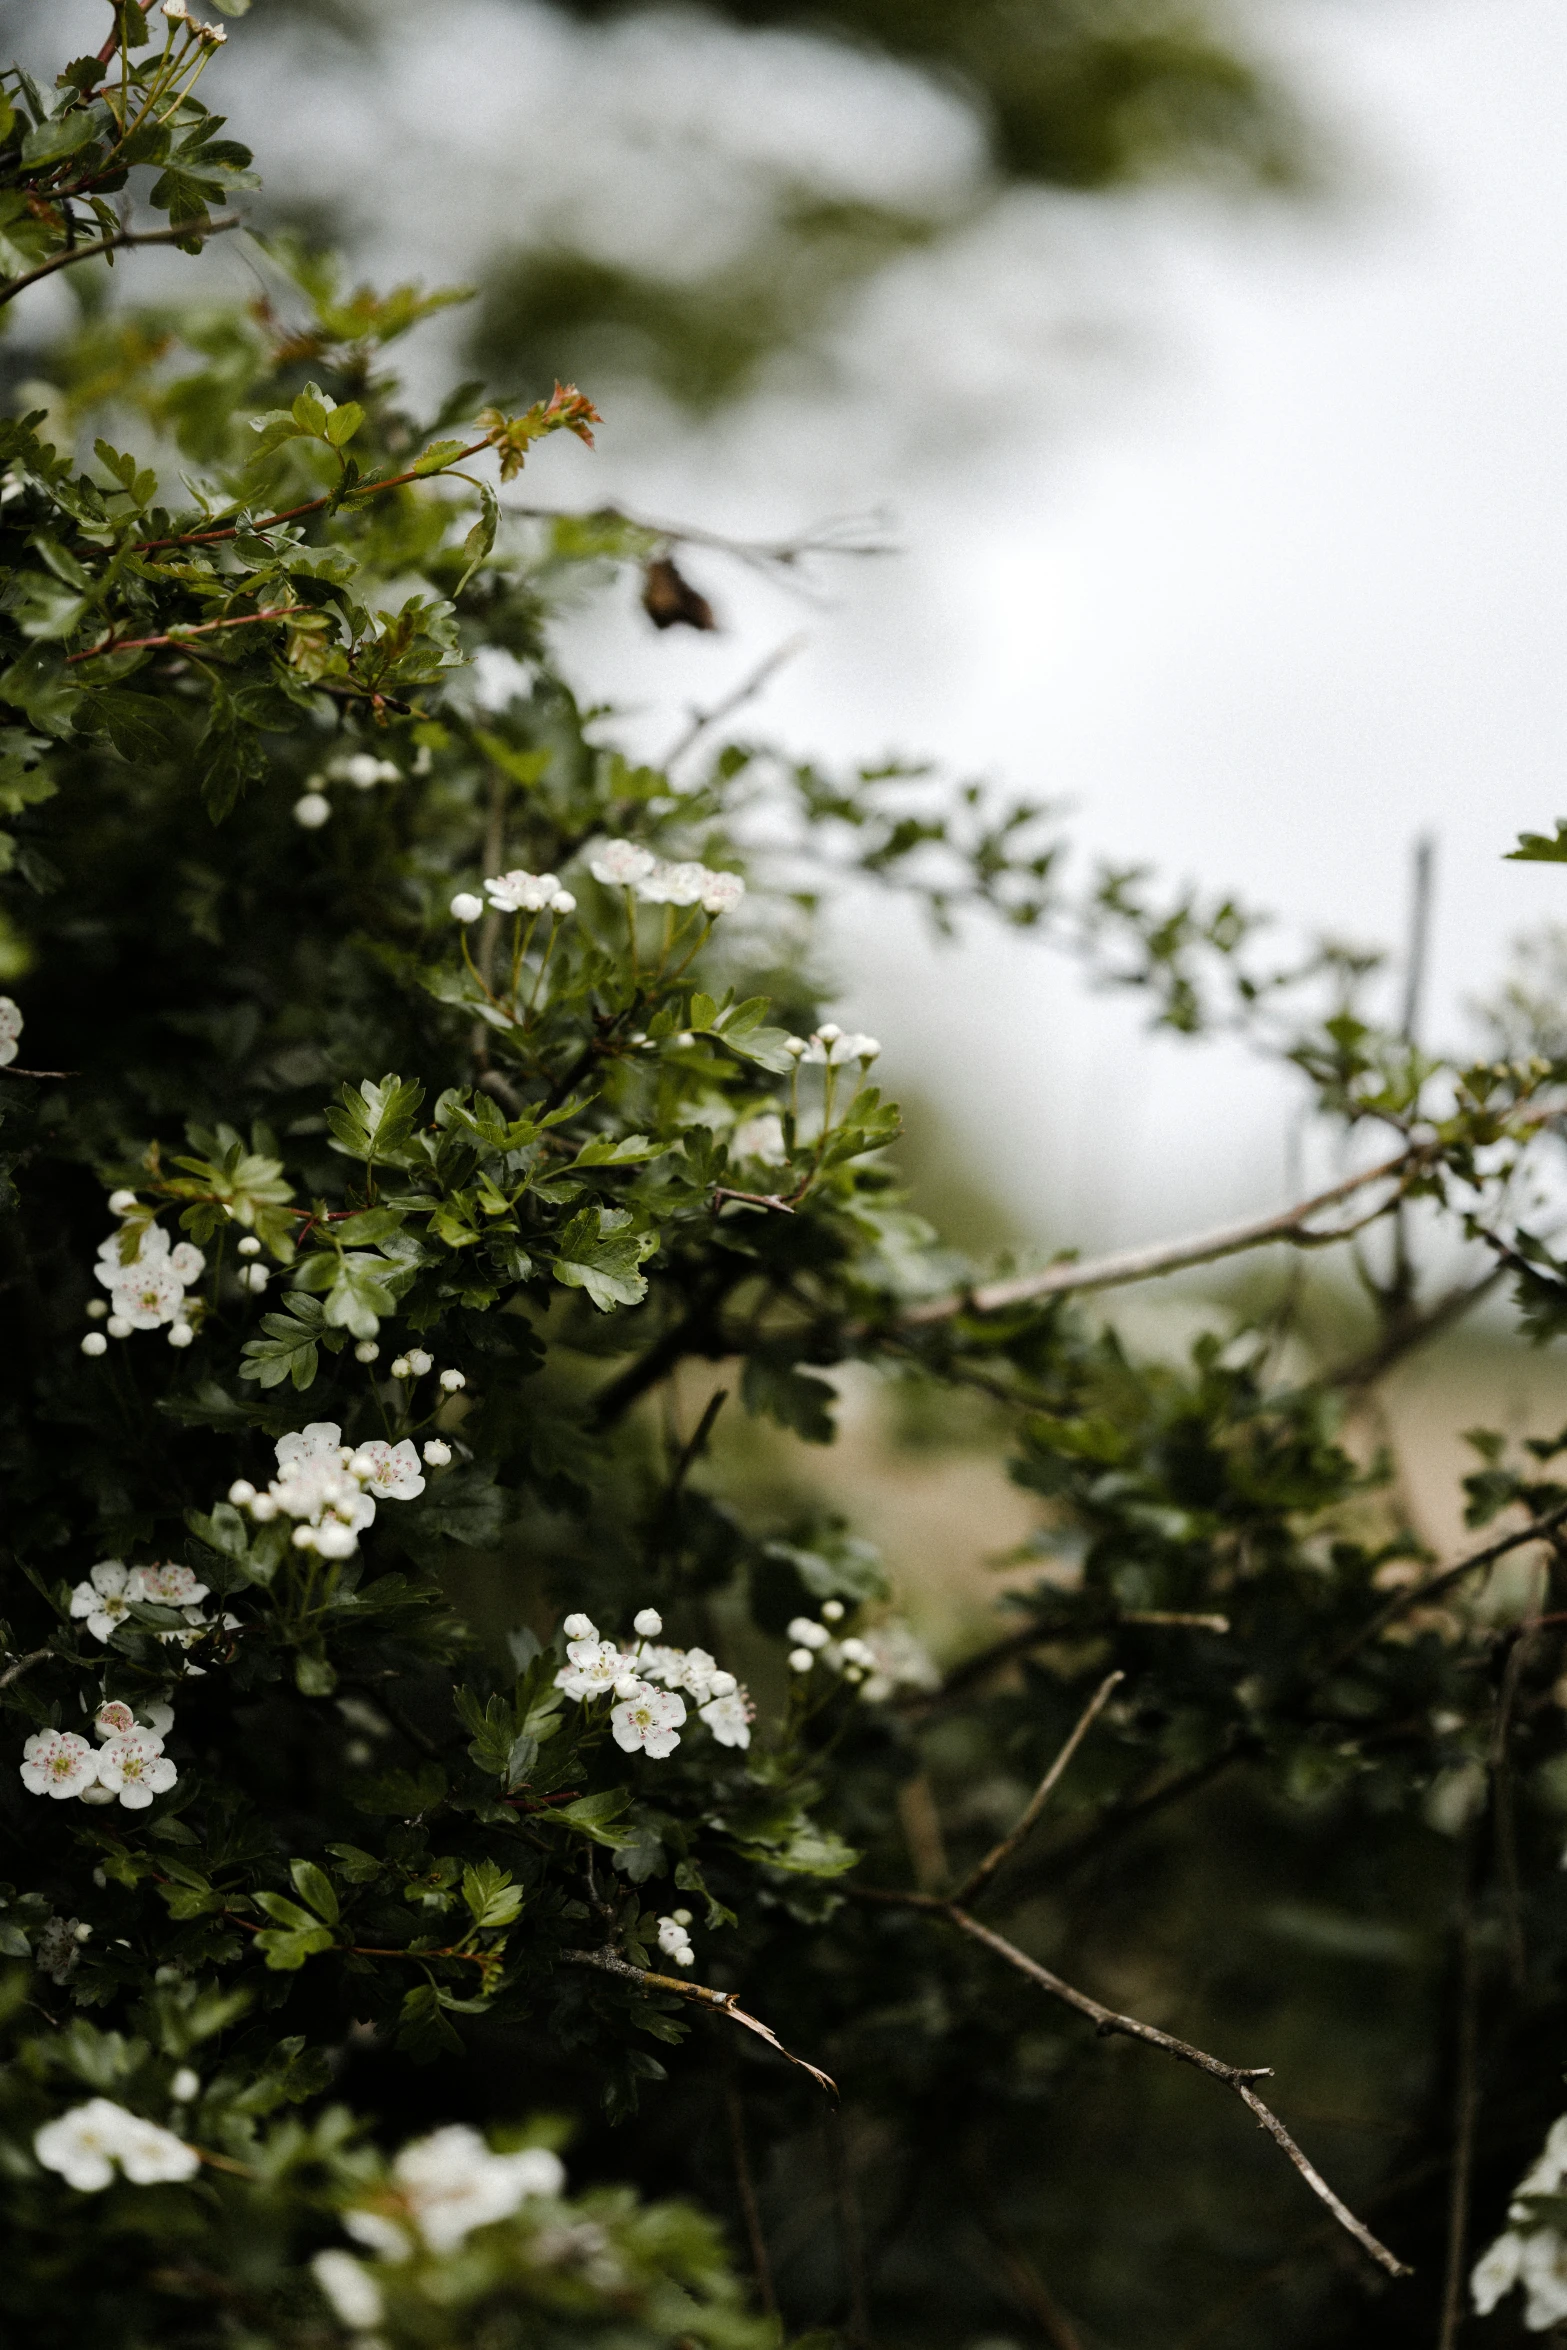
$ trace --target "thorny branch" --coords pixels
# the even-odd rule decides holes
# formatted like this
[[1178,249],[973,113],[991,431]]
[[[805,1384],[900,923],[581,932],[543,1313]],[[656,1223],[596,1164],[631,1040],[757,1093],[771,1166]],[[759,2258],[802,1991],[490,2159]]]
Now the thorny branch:
[[0,283],[0,305],[7,304],[32,285],[63,268],[120,250],[141,246],[188,242],[192,239],[215,236],[244,225],[237,214],[217,221],[206,217],[157,230],[137,231],[126,230],[91,244],[64,249],[17,278]]
[[1017,1826],[992,1850],[952,1896],[852,1886],[845,1890],[867,1902],[913,1910],[940,1918],[1040,1985],[1054,1998],[1092,2022],[1100,2036],[1124,2036],[1145,2043],[1211,2076],[1237,2095],[1340,2224],[1388,2274],[1397,2277],[1413,2273],[1345,2205],[1251,2085],[1271,2075],[1272,2067],[1236,2067],[1177,2037],[1110,2008],[1070,1984],[970,1914],[962,1902],[983,1887],[1031,1830],[1077,1748],[1123,1675],[1116,1673],[1101,1684],[1044,1778]]
[[626,1980],[644,1992],[650,1989],[671,1993],[723,2014],[764,2040],[792,2065],[808,2073],[835,2100],[839,2092],[830,2075],[789,2051],[769,2027],[740,2006],[737,1995],[678,1978],[640,1969],[608,1950],[564,1949],[559,1954],[563,1963],[590,1967]]

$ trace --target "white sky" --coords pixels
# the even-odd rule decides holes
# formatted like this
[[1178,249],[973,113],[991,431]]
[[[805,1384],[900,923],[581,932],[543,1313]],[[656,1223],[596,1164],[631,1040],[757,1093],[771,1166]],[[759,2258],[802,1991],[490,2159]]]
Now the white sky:
[[[536,485],[552,501],[617,497],[713,526],[780,532],[845,506],[891,505],[904,556],[847,572],[758,719],[798,748],[836,756],[925,751],[1072,803],[1081,844],[1274,907],[1288,925],[1390,940],[1401,932],[1410,840],[1426,828],[1440,839],[1433,1003],[1443,1024],[1492,979],[1514,932],[1567,910],[1567,872],[1501,863],[1516,833],[1567,812],[1563,223],[1567,223],[1567,16],[1558,0],[1268,0],[1250,12],[1350,154],[1338,201],[1300,214],[1222,214],[1211,205],[1021,198],[952,253],[905,268],[840,347],[841,391],[824,402],[783,383],[747,417],[700,435],[613,413],[597,458],[547,452]],[[359,160],[390,140],[398,165],[362,205],[361,251],[378,274],[458,274],[517,226],[567,210],[610,250],[676,253],[726,232],[738,154],[804,157],[820,185],[900,196],[963,191],[973,154],[955,111],[897,74],[822,60],[803,43],[717,35],[696,55],[636,26],[595,42],[512,0],[385,0],[385,23],[403,28],[383,71],[334,73],[298,117],[282,59],[250,52],[261,79],[232,108],[270,175],[339,195]],[[888,1076],[937,1100],[960,1129],[999,1133],[979,1170],[1041,1237],[1103,1244],[1282,1199],[1286,1098],[1226,1049],[1144,1042],[1128,1005],[1085,1002],[1069,971],[1026,941],[980,937],[937,957],[907,922],[857,906],[837,938],[846,1017],[885,1036]],[[625,703],[710,701],[803,617],[772,592],[693,561],[733,625],[722,639],[653,643],[630,612],[582,646],[595,681]],[[231,30],[235,65],[266,12]]]

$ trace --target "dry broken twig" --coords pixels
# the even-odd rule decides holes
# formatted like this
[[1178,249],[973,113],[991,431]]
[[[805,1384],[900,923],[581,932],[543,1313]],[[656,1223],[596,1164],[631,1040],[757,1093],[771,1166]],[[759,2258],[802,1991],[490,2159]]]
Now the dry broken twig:
[[838,2094],[837,2085],[828,2074],[788,2050],[770,2027],[741,2007],[735,1994],[722,1992],[707,1986],[639,1968],[608,1950],[565,1949],[559,1955],[565,1963],[591,1967],[632,1983],[643,1991],[660,1989],[721,2013],[762,2039],[794,2066],[810,2075],[835,2100]]

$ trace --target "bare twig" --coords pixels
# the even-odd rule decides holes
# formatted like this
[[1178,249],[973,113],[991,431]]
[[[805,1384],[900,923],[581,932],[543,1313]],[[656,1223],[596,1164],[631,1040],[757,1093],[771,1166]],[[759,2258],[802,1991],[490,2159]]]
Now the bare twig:
[[1473,1921],[1471,1892],[1467,1870],[1459,1927],[1459,2008],[1452,2161],[1450,2174],[1447,2252],[1438,2350],[1453,2350],[1464,2317],[1471,2180],[1475,2131],[1479,2107],[1477,2049],[1479,1971]]
[[1028,1836],[1098,1715],[1126,1675],[1118,1669],[1104,1678],[1045,1774],[1039,1786],[1016,1825],[975,1866],[950,1897],[954,1905],[964,1905],[975,1899]]
[[589,1967],[627,1981],[642,1991],[655,1990],[671,1993],[723,2014],[765,2041],[791,2064],[807,2073],[836,2100],[838,2091],[830,2075],[789,2051],[770,2028],[739,2005],[737,1995],[652,1971],[640,1969],[607,1950],[564,1949],[558,1954],[563,1963]]
[[1499,1538],[1435,1576],[1395,1596],[1365,1624],[1331,1657],[1325,1670],[1331,1674],[1411,1608],[1428,1605],[1471,1574],[1491,1566],[1517,1548],[1546,1537],[1567,1521],[1567,1502],[1525,1525]]
[[205,217],[157,230],[121,232],[91,244],[65,249],[17,278],[0,283],[0,306],[10,302],[27,288],[59,270],[79,262],[129,248],[214,237],[244,224],[238,215],[216,221]]
[[731,2059],[725,2063],[723,2091],[737,2191],[759,2296],[765,2315],[777,2316],[778,2306],[771,2264],[746,2144],[743,2106]]
[[1538,1613],[1534,1613],[1517,1628],[1511,1640],[1499,1690],[1489,1765],[1498,1870],[1502,1893],[1510,1975],[1515,1993],[1525,1988],[1527,1968],[1512,1770],[1510,1759],[1510,1732],[1517,1693],[1528,1645],[1539,1628]]
[[0,1065],[0,1075],[16,1078],[26,1078],[38,1080],[66,1080],[81,1074],[75,1071],[33,1069],[10,1065]]
[[[1313,1217],[1373,1184],[1405,1176],[1427,1163],[1430,1153],[1416,1146],[1284,1211],[1182,1239],[1084,1261],[1065,1261],[1047,1268],[914,1305],[896,1317],[895,1328],[923,1327],[966,1313],[983,1314],[1057,1295],[1117,1286],[1151,1278],[1281,1240],[1300,1246],[1321,1246],[1349,1237],[1351,1227],[1324,1233],[1306,1230]],[[1393,1204],[1391,1200],[1372,1212],[1379,1217]]]
[[772,651],[726,696],[707,710],[692,709],[689,724],[660,763],[666,772],[671,768],[712,728],[756,698],[777,672],[804,649],[809,640],[803,633],[797,633]]
[[177,626],[169,632],[136,639],[106,639],[99,644],[66,657],[65,666],[101,657],[105,658],[131,650],[184,645],[189,639],[210,633],[298,615],[303,608],[298,606],[262,609],[256,612],[187,626]]
[[33,1666],[47,1659],[54,1653],[46,1647],[29,1653],[10,1663],[0,1676],[0,1689],[6,1688]]

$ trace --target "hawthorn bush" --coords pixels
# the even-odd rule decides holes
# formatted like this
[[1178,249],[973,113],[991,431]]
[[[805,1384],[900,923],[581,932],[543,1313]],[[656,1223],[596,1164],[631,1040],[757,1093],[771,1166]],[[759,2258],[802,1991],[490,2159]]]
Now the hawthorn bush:
[[[1563,1439],[1475,1434],[1471,1553],[1434,1562],[1355,1417],[1379,1377],[1509,1275],[1535,1336],[1561,1326],[1567,1275],[1536,1232],[1567,1081],[1555,1000],[1514,988],[1486,1060],[1439,1059],[1375,1013],[1375,962],[1329,949],[1271,966],[1235,904],[1156,903],[1135,867],[1069,890],[1044,813],[900,767],[836,776],[698,722],[662,768],[631,762],[558,671],[553,614],[631,574],[657,618],[703,621],[672,535],[605,508],[542,513],[508,489],[545,436],[591,441],[592,402],[569,386],[518,413],[467,384],[431,419],[409,412],[384,354],[445,296],[345,288],[328,259],[271,242],[265,300],[156,311],[92,301],[39,364],[49,397],[0,423],[0,797],[5,803],[3,1550],[0,2178],[4,2338],[153,2350],[406,2346],[871,2344],[1457,2338],[1470,2263],[1495,2336],[1567,2318],[1561,2131],[1513,2192],[1556,2112],[1564,1947]],[[1112,1259],[985,1272],[943,1246],[900,1189],[874,1039],[823,1019],[814,920],[845,878],[1038,930],[1186,1032],[1225,1023],[1298,1070],[1344,1172],[1280,1216]],[[199,254],[251,164],[205,101],[223,27],[115,0],[110,38],[48,88],[3,77],[0,295],[155,240]],[[918,1645],[874,1550],[801,1482],[749,1481],[737,1417],[830,1443],[840,1370],[861,1365],[913,1414],[973,1409],[1040,1506],[1037,1583],[1010,1591],[994,1642],[940,1670]],[[1140,1358],[1081,1297],[1270,1243],[1353,1244],[1376,1326],[1354,1357],[1314,1355],[1298,1283],[1174,1361]],[[1333,1972],[1380,1950],[1408,1972],[1380,1999]]]

